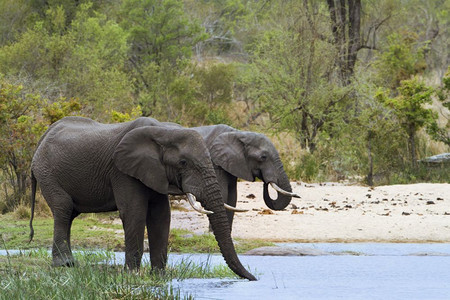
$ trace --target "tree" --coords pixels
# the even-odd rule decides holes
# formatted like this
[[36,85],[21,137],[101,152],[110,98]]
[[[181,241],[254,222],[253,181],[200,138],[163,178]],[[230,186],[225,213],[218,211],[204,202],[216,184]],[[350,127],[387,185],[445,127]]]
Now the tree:
[[361,28],[361,0],[327,0],[328,7],[331,21],[331,29],[333,36],[333,44],[335,45],[338,54],[336,63],[338,67],[341,79],[346,86],[350,83],[350,79],[353,75],[357,57],[358,50],[361,50],[360,32]]
[[417,40],[417,36],[414,32],[406,31],[401,32],[395,32],[389,35],[379,54],[377,56],[374,64],[377,71],[376,81],[381,86],[388,87],[395,93],[403,80],[409,80],[411,77],[421,73],[425,70],[426,65],[423,54],[424,48]]
[[31,17],[31,8],[27,5],[27,1],[23,0],[2,0],[0,3],[0,46],[6,45],[9,42],[14,41],[19,33],[25,30],[26,26],[29,24]]
[[316,149],[318,139],[325,131],[343,121],[343,116],[345,104],[350,88],[342,88],[337,84],[333,75],[335,53],[334,49],[330,48],[327,39],[320,37],[327,34],[325,22],[321,15],[307,12],[305,7],[294,4],[278,7],[284,12],[289,12],[285,22],[271,25],[274,29],[265,31],[259,38],[255,44],[250,69],[248,73],[251,81],[249,93],[259,104],[261,110],[269,115],[271,119],[271,125],[280,130],[287,130],[293,132],[303,148],[307,149],[313,153]]
[[197,99],[205,104],[207,108],[207,112],[204,116],[205,120],[202,121],[210,124],[229,123],[228,119],[225,112],[225,106],[231,103],[233,96],[233,86],[236,72],[234,64],[213,63],[205,66],[196,68],[195,75],[195,79],[198,83],[197,93]]
[[121,26],[129,32],[132,49],[132,54],[131,58],[134,65],[151,61],[159,62],[167,60],[174,64],[178,58],[190,58],[193,45],[206,36],[202,34],[200,25],[194,20],[189,20],[183,9],[183,5],[182,1],[174,0],[125,0],[122,5],[121,14],[122,17]]
[[135,92],[144,115],[171,120],[180,120],[179,112],[174,104],[182,102],[190,103],[193,98],[193,90],[189,79],[192,74],[192,67],[189,60],[192,54],[193,45],[206,37],[199,24],[196,20],[190,20],[184,11],[183,2],[178,0],[127,0],[122,3],[120,14],[120,24],[129,34],[129,42],[131,46],[128,56],[128,65],[130,73],[134,79]]
[[65,28],[65,13],[61,7],[51,8],[47,11],[47,20],[43,21],[37,21],[34,26],[22,34],[16,42],[0,49],[0,64],[4,73],[11,78],[19,78],[23,83],[27,77],[27,82],[33,89],[52,101],[57,101],[63,95],[68,98],[78,98],[83,104],[84,113],[89,116],[94,116],[101,120],[105,110],[117,109],[126,110],[135,106],[131,97],[133,92],[131,80],[124,68],[129,48],[127,41],[127,33],[115,22],[107,19],[105,15],[93,11],[90,3],[78,5],[78,10],[69,28]]
[[389,98],[380,95],[380,99],[387,107],[391,108],[396,116],[401,127],[406,133],[408,137],[411,164],[414,168],[417,166],[416,151],[416,134],[419,129],[423,127],[431,124],[435,121],[436,117],[432,110],[423,107],[424,104],[428,104],[432,102],[432,97],[433,89],[427,86],[416,78],[401,81],[400,86],[398,89],[399,95],[394,98]]
[[[450,121],[448,111],[446,115],[443,114],[443,126],[439,126],[437,121],[432,123],[428,126],[427,131],[432,137],[434,140],[439,141],[450,147]],[[443,107],[450,111],[450,67],[449,67],[446,74],[443,78],[443,86],[435,91]]]
[[27,92],[21,84],[13,84],[0,77],[0,143],[2,146],[2,151],[0,154],[0,167],[13,190],[12,194],[8,194],[8,189],[5,190],[6,194],[6,210],[11,211],[18,205],[24,203],[27,190],[28,190],[31,159],[38,141],[49,124],[75,111],[79,111],[81,107],[75,100],[66,101],[60,98],[60,102],[49,105],[40,95]]
[[91,4],[81,4],[66,34],[62,38],[71,46],[62,55],[64,59],[57,73],[60,81],[64,82],[67,86],[66,97],[77,97],[84,104],[85,114],[95,116],[96,119],[102,120],[103,112],[113,109],[120,110],[129,110],[136,105],[132,96],[133,91],[131,78],[125,71],[129,45],[127,41],[128,33],[124,30],[114,21],[110,20],[104,15],[92,10]]

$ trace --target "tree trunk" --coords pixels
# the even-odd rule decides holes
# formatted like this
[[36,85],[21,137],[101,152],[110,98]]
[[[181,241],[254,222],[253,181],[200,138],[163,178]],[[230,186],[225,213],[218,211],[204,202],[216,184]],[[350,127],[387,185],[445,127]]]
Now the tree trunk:
[[360,33],[361,0],[327,0],[328,7],[331,21],[331,29],[333,36],[333,41],[336,48],[337,54],[336,64],[339,70],[339,74],[343,84],[348,86],[351,82],[351,78],[354,73],[354,67],[356,63],[357,53],[361,48]]
[[367,183],[369,186],[373,186],[373,166],[372,147],[371,142],[372,144],[372,134],[369,130],[367,144],[368,156],[368,160],[369,168],[367,178]]
[[410,123],[408,131],[410,148],[411,162],[411,164],[414,169],[417,167],[416,155],[415,142],[415,127],[412,123],[411,125]]

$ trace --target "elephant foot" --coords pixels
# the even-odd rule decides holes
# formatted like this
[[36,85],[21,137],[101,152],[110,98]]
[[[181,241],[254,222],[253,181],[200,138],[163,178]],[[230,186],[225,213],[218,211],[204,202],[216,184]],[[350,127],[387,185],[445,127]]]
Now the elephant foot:
[[166,275],[166,270],[165,268],[153,267],[151,269],[152,274],[154,274],[160,277],[164,277],[162,276]]
[[73,267],[78,266],[78,263],[72,258],[67,258],[69,257],[63,258],[59,257],[57,258],[53,258],[52,265],[52,267]]

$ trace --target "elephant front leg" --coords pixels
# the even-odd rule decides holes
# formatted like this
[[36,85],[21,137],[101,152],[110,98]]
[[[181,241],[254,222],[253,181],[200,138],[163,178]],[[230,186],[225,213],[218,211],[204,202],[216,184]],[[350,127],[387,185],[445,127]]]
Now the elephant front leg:
[[124,212],[120,211],[120,216],[122,220],[125,236],[125,263],[126,267],[132,270],[140,268],[141,261],[143,253],[143,245],[145,226],[145,213],[134,211],[130,211]]
[[171,217],[169,200],[167,195],[157,194],[156,196],[152,196],[152,199],[149,203],[147,214],[147,228],[149,244],[151,265],[153,269],[164,269],[167,262],[167,257],[168,243],[170,228],[170,219]]
[[125,267],[132,270],[140,268],[141,260],[143,253],[143,244],[149,196],[149,191],[142,183],[132,177],[124,176],[118,176],[112,183],[115,201],[123,224],[125,239]]

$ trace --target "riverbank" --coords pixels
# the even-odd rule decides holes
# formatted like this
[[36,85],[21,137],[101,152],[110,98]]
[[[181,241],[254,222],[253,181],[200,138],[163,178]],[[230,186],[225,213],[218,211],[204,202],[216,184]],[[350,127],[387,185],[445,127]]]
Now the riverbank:
[[[238,208],[250,209],[247,213],[236,214],[233,226],[232,238],[251,239],[262,239],[275,242],[388,242],[405,243],[450,242],[450,184],[432,184],[424,183],[418,184],[371,187],[333,183],[309,184],[292,182],[293,191],[300,195],[301,199],[293,199],[288,207],[283,211],[269,211],[263,202],[263,190],[261,182],[238,182]],[[172,210],[172,228],[182,228],[200,234],[208,230],[208,218],[192,210],[185,201],[180,201],[181,210]]]

